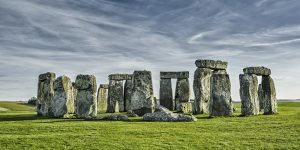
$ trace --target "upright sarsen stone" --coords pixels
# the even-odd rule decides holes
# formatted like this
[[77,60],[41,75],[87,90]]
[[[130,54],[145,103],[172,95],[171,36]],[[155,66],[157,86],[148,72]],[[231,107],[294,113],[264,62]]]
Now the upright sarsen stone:
[[259,107],[260,112],[263,112],[264,110],[264,104],[265,104],[263,96],[262,84],[259,84],[258,89],[258,93]]
[[78,118],[86,118],[95,117],[97,114],[97,102],[96,91],[97,93],[96,77],[93,75],[78,75],[76,78],[75,84],[77,91],[76,101],[76,105],[75,114],[76,114]]
[[194,75],[194,81],[193,86],[195,98],[194,107],[194,114],[208,113],[209,111],[210,101],[211,95],[211,84],[210,86],[212,70],[211,69],[203,68],[197,68]]
[[42,74],[39,75],[38,88],[37,97],[38,101],[37,106],[37,114],[41,116],[52,116],[53,114],[53,109],[52,111],[53,105],[53,101],[54,93],[53,84],[56,77],[55,73],[49,72]]
[[131,96],[133,88],[133,84],[132,80],[127,80],[125,81],[124,90],[124,95],[125,107],[124,105],[125,110],[123,111],[130,111],[131,109]]
[[189,80],[187,78],[183,79],[179,79],[181,78],[177,79],[176,87],[175,92],[175,104],[176,110],[180,110],[180,103],[190,102],[189,101],[190,92],[189,87]]
[[54,98],[53,109],[53,113],[54,117],[66,117],[66,115],[75,113],[74,112],[74,101],[72,84],[70,78],[66,76],[60,76],[62,77],[58,77],[54,82]]
[[252,115],[258,115],[259,113],[259,107],[258,94],[258,90],[257,88],[258,84],[258,80],[256,75],[250,74],[240,74],[239,78],[240,80],[240,89],[241,107],[241,114],[245,116]]
[[109,83],[107,105],[107,113],[113,113],[117,112],[124,111],[123,87],[123,82],[121,81],[114,80],[110,80]]
[[169,109],[170,110],[174,110],[173,104],[173,100],[172,87],[171,78],[165,79],[164,78],[160,80],[160,105],[161,105]]
[[277,113],[277,105],[276,92],[274,83],[273,79],[269,76],[262,76],[262,89],[263,93],[264,109],[264,114],[272,114]]
[[228,74],[213,74],[211,78],[211,99],[209,111],[209,116],[231,116],[233,113],[233,109],[231,95],[231,86],[230,79]]
[[153,89],[151,73],[150,71],[134,71],[133,76],[133,88],[131,98],[131,106],[132,112],[140,116],[144,115],[146,113],[153,113],[155,109],[154,98],[153,93]]
[[108,91],[108,85],[106,84],[100,84],[99,89],[98,87],[97,102],[97,106],[98,112],[103,112],[104,110],[104,113],[107,109],[107,105]]

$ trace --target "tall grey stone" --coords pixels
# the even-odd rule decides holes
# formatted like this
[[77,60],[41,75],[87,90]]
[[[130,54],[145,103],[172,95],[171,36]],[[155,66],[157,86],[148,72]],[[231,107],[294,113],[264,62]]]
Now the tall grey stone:
[[133,88],[133,84],[132,80],[127,80],[125,81],[124,90],[124,96],[125,106],[125,110],[123,111],[130,111],[131,109],[131,97]]
[[180,110],[180,103],[182,103],[189,102],[190,94],[189,85],[189,81],[186,77],[186,79],[177,79],[176,87],[175,92],[175,104],[176,110]]
[[172,87],[171,78],[167,78],[165,79],[161,79],[160,82],[160,105],[162,105],[164,107],[168,108],[170,110],[174,110],[173,104],[173,100]]
[[193,86],[195,98],[194,105],[194,114],[208,113],[209,107],[210,106],[211,90],[210,86],[212,71],[211,69],[203,68],[197,68],[194,74],[194,81]]
[[131,97],[131,106],[132,112],[140,116],[142,116],[146,113],[153,113],[155,109],[154,98],[153,93],[153,89],[151,73],[150,71],[134,71],[133,76],[133,89]]
[[37,106],[37,114],[41,116],[52,116],[53,114],[53,109],[52,111],[53,106],[53,102],[54,92],[53,84],[56,77],[55,73],[49,72],[42,74],[39,75],[38,88],[37,97],[38,101]]
[[272,114],[277,113],[277,105],[276,92],[274,83],[273,79],[269,76],[262,76],[262,87],[263,95],[264,107],[264,114]]
[[231,95],[231,86],[230,79],[228,74],[213,74],[211,78],[211,100],[209,109],[209,116],[229,116],[233,115],[233,109]]
[[76,106],[76,101],[77,93],[77,89],[75,83],[76,82],[72,82],[72,88],[74,103],[74,112],[75,114]]
[[109,83],[107,105],[107,113],[113,113],[117,112],[124,111],[124,105],[123,88],[123,82],[121,81],[114,80],[110,80]]
[[258,115],[259,113],[259,109],[258,92],[258,88],[257,90],[258,84],[258,80],[256,75],[252,74],[240,74],[239,78],[240,80],[240,89],[241,107],[241,113],[243,116],[254,115]]
[[259,84],[258,89],[258,93],[259,107],[260,112],[263,112],[264,110],[264,104],[265,104],[263,96],[262,84]]
[[101,112],[106,112],[107,108],[107,104],[108,92],[108,85],[100,84],[99,89],[98,87],[97,102],[97,108],[98,110],[96,111]]
[[96,94],[97,90],[96,77],[93,75],[78,75],[76,78],[75,85],[77,90],[76,101],[76,105],[75,114],[76,114],[78,118],[86,118],[95,117],[97,114],[97,99]]
[[74,112],[74,101],[72,84],[70,78],[66,76],[59,76],[54,82],[54,98],[53,109],[53,113],[54,117],[67,117],[67,115],[75,113]]

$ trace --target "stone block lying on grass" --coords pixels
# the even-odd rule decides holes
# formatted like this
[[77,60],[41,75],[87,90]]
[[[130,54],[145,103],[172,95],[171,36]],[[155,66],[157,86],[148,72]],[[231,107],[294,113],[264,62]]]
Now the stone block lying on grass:
[[113,115],[105,116],[99,116],[91,118],[85,119],[88,120],[100,120],[115,121],[127,121],[129,120],[127,115],[123,114],[111,114]]
[[143,116],[143,120],[146,121],[152,121],[169,122],[186,122],[197,121],[197,118],[192,115],[179,114],[171,112],[171,111],[166,108],[162,107],[163,106],[158,106],[157,111],[153,113],[147,113]]

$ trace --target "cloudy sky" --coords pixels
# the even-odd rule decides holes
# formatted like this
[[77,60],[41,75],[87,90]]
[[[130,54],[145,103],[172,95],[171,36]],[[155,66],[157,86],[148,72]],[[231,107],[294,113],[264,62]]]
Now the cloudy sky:
[[0,0],[0,100],[25,100],[36,95],[38,74],[49,71],[56,72],[57,76],[68,75],[74,80],[77,74],[95,74],[97,78],[97,83],[108,83],[107,76],[113,73],[131,73],[135,70],[152,70],[155,96],[159,96],[159,71],[190,71],[190,84],[196,67],[193,62],[197,59],[218,59],[228,61],[229,65],[228,71],[232,82],[232,94],[234,100],[239,100],[239,84],[238,77],[244,67],[262,65],[272,69],[272,75],[275,81],[278,98],[300,98],[300,0],[294,0],[168,0],[22,0]]

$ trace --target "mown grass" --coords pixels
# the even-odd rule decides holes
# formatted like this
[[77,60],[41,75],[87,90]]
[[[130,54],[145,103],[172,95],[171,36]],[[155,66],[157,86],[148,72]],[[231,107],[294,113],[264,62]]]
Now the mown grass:
[[[34,112],[31,107],[23,105],[29,108],[21,111],[11,107],[10,111],[4,113],[0,113],[0,145],[1,149],[300,149],[300,103],[286,102],[288,103],[279,103],[279,114],[275,115],[263,115],[247,117],[238,117],[240,109],[238,109],[234,117],[209,118],[205,115],[197,115],[198,122],[142,122],[140,117],[134,118],[127,122],[117,121],[118,122],[106,121],[86,121],[79,119],[54,119],[42,117],[36,117]],[[0,107],[4,107],[3,102],[0,102]]]

